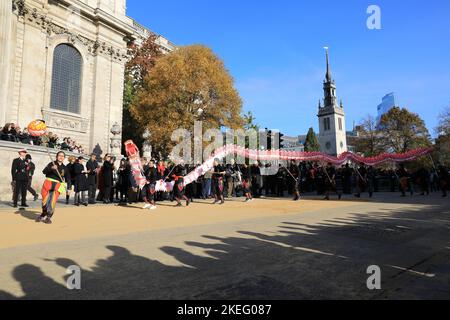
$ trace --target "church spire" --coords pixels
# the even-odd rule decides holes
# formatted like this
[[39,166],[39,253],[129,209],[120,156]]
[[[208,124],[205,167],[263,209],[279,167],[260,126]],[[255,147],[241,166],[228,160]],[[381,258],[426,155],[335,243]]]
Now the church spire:
[[329,60],[329,48],[327,47],[325,47],[326,53],[326,59],[327,67],[326,80],[327,82],[331,82],[332,81],[332,77],[330,65]]

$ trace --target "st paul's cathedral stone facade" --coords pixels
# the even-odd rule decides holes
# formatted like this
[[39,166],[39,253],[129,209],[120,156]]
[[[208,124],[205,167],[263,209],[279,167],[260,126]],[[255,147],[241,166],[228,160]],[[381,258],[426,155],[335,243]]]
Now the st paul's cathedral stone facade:
[[[122,125],[122,118],[124,69],[127,58],[127,45],[132,41],[141,41],[150,32],[126,16],[126,0],[1,0],[0,5],[0,123],[16,123],[23,127],[35,119],[45,119],[50,131],[61,137],[71,137],[91,152],[95,149],[103,153],[110,152],[111,129],[115,124]],[[165,38],[158,37],[162,50],[171,51],[174,47]]]

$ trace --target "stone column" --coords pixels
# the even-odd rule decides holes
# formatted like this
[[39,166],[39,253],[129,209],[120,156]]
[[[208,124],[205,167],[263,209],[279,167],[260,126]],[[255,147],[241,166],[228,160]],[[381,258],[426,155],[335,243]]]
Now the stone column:
[[12,13],[12,0],[2,0],[0,3],[0,127],[7,121],[6,114],[8,106],[8,99],[10,88],[9,89],[10,79],[10,63],[11,41]]

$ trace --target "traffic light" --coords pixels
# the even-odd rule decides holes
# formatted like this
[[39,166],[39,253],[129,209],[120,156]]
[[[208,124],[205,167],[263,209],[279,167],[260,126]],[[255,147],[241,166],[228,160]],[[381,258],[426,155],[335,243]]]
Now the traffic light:
[[267,150],[272,150],[272,144],[273,146],[272,139],[272,132],[270,129],[267,133]]
[[279,148],[281,151],[284,147],[284,140],[283,138],[284,136],[285,135],[280,132],[279,135]]

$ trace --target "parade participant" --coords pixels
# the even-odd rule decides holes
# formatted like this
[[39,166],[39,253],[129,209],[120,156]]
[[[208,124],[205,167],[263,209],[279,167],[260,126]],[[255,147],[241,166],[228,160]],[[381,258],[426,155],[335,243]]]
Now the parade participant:
[[337,193],[339,201],[342,197],[342,194],[337,190],[336,181],[336,170],[332,164],[328,163],[327,167],[324,170],[324,174],[325,178],[324,182],[325,188],[325,196],[324,200],[330,200],[330,193],[335,192]]
[[294,201],[296,201],[300,200],[300,192],[299,188],[300,180],[300,172],[299,167],[296,163],[296,161],[292,160],[291,163],[289,170],[289,173],[291,177],[293,180],[292,188],[294,197]]
[[448,170],[445,166],[441,165],[440,165],[438,169],[438,174],[440,183],[440,187],[442,192],[442,196],[445,197],[447,197],[448,184],[449,176]]
[[227,196],[228,198],[232,198],[234,193],[235,193],[234,187],[234,183],[236,175],[235,159],[231,159],[230,163],[226,165],[226,176]]
[[[157,167],[158,180],[166,181],[169,173],[169,170],[168,170],[164,161],[160,160]],[[164,201],[165,199],[165,193],[163,192],[157,192],[156,200],[159,201]]]
[[75,202],[75,206],[79,206],[81,205],[88,206],[86,199],[86,191],[88,191],[88,186],[87,175],[88,171],[85,167],[84,163],[84,159],[81,155],[73,166],[73,172],[74,176],[72,180],[74,181]]
[[399,178],[401,194],[402,197],[406,197],[406,192],[408,188],[409,184],[410,175],[408,171],[405,167],[404,164],[400,164],[400,167],[397,174]]
[[21,207],[27,208],[28,206],[26,202],[26,198],[29,179],[29,174],[27,169],[28,165],[26,158],[27,152],[26,148],[19,151],[19,158],[14,159],[12,165],[11,170],[12,180],[12,184],[14,188],[13,193],[13,204],[14,208],[18,208],[18,201],[19,193],[21,196]]
[[107,154],[106,154],[103,164],[103,184],[104,188],[103,195],[103,204],[107,204],[111,203],[110,199],[111,195],[111,192],[113,184],[113,169],[114,171],[111,155]]
[[280,163],[278,171],[276,175],[276,193],[277,197],[283,198],[284,196],[284,192],[285,182],[287,171],[285,167],[283,167]]
[[421,191],[422,191],[421,196],[424,196],[426,193],[427,196],[430,195],[430,172],[424,167],[423,167],[419,169],[417,173],[418,183],[420,185]]
[[42,197],[42,215],[36,219],[36,222],[43,222],[46,224],[52,224],[51,220],[55,212],[56,204],[60,195],[66,193],[67,186],[67,182],[70,181],[70,174],[63,162],[65,158],[65,153],[61,151],[56,156],[56,161],[49,164],[47,166],[43,171],[43,174],[47,177],[43,185],[41,193]]
[[262,179],[261,172],[258,161],[254,161],[254,162],[250,167],[251,177],[251,181],[252,193],[254,197],[259,198],[261,197],[261,193],[259,192],[262,187]]
[[242,187],[244,195],[246,198],[245,202],[249,202],[253,201],[253,197],[252,197],[250,181],[251,181],[251,176],[250,171],[247,165],[244,163],[242,166],[242,168],[240,170],[242,177]]
[[158,176],[157,169],[153,160],[151,160],[147,166],[144,172],[144,176],[146,177],[147,182],[143,190],[143,198],[146,204],[143,208],[144,209],[148,209],[153,210],[157,209],[155,202],[156,187],[156,183],[158,180]]
[[223,194],[224,188],[224,177],[226,173],[226,171],[220,163],[220,159],[215,159],[214,161],[214,165],[212,177],[212,183],[214,195],[215,200],[213,204],[217,204],[219,201],[221,205],[225,203]]
[[361,198],[361,193],[362,193],[366,190],[367,182],[367,172],[365,167],[364,166],[360,166],[359,170],[356,166],[355,173],[354,173],[356,176],[356,182],[357,192],[354,197]]
[[178,164],[180,165],[176,165],[171,176],[171,177],[175,183],[173,190],[173,194],[174,198],[177,203],[176,207],[180,207],[182,206],[181,201],[183,198],[186,202],[186,206],[189,206],[190,202],[189,198],[186,196],[185,192],[184,177],[186,173],[183,164]]
[[94,204],[96,203],[95,196],[96,198],[97,182],[97,177],[99,166],[98,162],[96,161],[97,157],[95,154],[91,154],[90,159],[86,164],[86,168],[88,172],[87,180],[88,184],[88,203],[90,204]]
[[[194,202],[194,198],[197,192],[196,187],[197,186],[196,181],[193,182],[185,186],[185,193],[186,197],[190,200],[190,204]],[[184,174],[182,175],[186,176],[187,174],[196,170],[196,167],[187,165],[185,165],[184,170]]]
[[348,163],[343,167],[342,171],[343,187],[343,193],[346,194],[351,194],[352,192],[352,176],[353,174],[352,169],[351,169],[349,164]]
[[27,168],[29,180],[28,178],[28,186],[27,190],[33,195],[34,199],[34,201],[37,201],[39,197],[36,191],[33,189],[32,184],[33,178],[35,171],[35,165],[32,161],[32,158],[30,154],[27,154],[25,158],[27,162],[28,166]]
[[375,182],[377,173],[374,167],[372,166],[370,166],[367,170],[367,185],[370,199],[371,197],[372,199],[375,189]]

